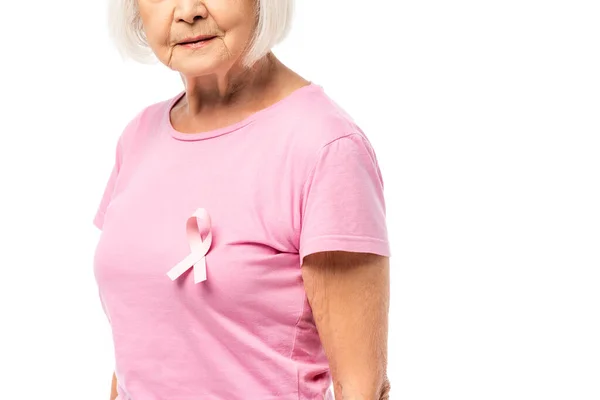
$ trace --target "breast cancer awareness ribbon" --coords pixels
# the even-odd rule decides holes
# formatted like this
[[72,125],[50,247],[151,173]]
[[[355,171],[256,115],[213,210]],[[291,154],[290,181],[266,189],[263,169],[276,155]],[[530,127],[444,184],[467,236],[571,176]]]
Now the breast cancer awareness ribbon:
[[[184,259],[172,268],[167,274],[171,280],[175,280],[190,268],[193,267],[194,273],[194,282],[197,283],[207,280],[206,264],[205,257],[212,243],[211,220],[207,211],[202,208],[198,208],[194,213],[187,221],[186,228],[188,241],[192,252]],[[206,238],[202,241],[202,233],[206,233]]]

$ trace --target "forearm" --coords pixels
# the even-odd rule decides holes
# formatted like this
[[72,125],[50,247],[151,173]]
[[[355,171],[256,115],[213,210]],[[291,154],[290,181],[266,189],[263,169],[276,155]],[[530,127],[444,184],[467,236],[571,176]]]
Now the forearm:
[[373,310],[368,311],[369,307],[360,301],[362,296],[354,294],[354,298],[347,296],[347,304],[336,308],[330,306],[330,317],[321,321],[320,327],[321,337],[326,337],[328,357],[332,373],[336,400],[381,400],[386,399],[383,395],[389,385],[387,381],[387,324],[382,321],[383,317]]
[[114,400],[116,399],[118,395],[117,390],[117,380],[116,375],[117,374],[113,373],[112,380],[111,389],[111,393],[110,400]]
[[389,263],[388,258],[367,254],[332,252],[307,257],[303,269],[305,285],[319,334],[329,361],[334,385],[336,400],[381,400],[389,398],[389,382],[387,378],[387,352],[389,296]]

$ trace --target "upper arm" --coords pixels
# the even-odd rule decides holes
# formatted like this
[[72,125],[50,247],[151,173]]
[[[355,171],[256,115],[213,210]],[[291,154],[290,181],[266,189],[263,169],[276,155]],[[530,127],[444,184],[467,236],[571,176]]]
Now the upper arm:
[[329,362],[335,390],[336,398],[387,399],[390,387],[387,378],[387,354],[389,299],[390,294],[389,281],[389,258],[376,254],[344,252],[322,252],[308,255],[305,259],[301,270],[308,299],[319,335]]
[[387,232],[385,206],[382,178],[373,149],[361,134],[355,133],[338,138],[322,148],[304,186],[302,201],[302,221],[299,245],[301,264],[305,256],[315,253],[330,251],[337,251],[378,254],[382,256],[390,256]]
[[106,181],[102,196],[94,217],[93,220],[94,225],[100,229],[103,228],[105,212],[112,199],[113,194],[116,184],[122,162],[122,136],[118,138],[115,154],[115,159],[107,181]]
[[390,278],[389,257],[376,254],[339,251],[325,251],[311,254],[305,257],[302,267],[302,274],[309,302],[316,306],[318,314],[320,304],[331,300],[326,297],[351,295],[356,298],[369,299],[379,305],[386,314],[389,307],[389,294]]

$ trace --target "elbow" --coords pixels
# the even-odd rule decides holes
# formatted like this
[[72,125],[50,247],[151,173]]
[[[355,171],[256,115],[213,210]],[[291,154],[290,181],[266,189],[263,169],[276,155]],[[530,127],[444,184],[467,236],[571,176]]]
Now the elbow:
[[386,374],[375,381],[378,383],[361,387],[355,384],[347,382],[345,383],[338,381],[334,381],[334,386],[335,400],[389,400],[390,396],[391,384]]

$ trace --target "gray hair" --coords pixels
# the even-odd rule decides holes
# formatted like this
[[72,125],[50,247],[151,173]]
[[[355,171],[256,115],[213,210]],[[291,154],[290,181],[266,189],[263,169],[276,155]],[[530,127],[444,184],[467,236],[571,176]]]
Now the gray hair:
[[[136,0],[110,0],[109,9],[109,33],[121,55],[143,63],[147,63],[155,61],[154,55],[148,44],[139,13]],[[256,0],[258,4],[257,11],[257,23],[254,35],[244,56],[243,64],[247,67],[251,66],[257,61],[270,52],[272,48],[283,40],[290,30],[294,4],[294,0]]]

